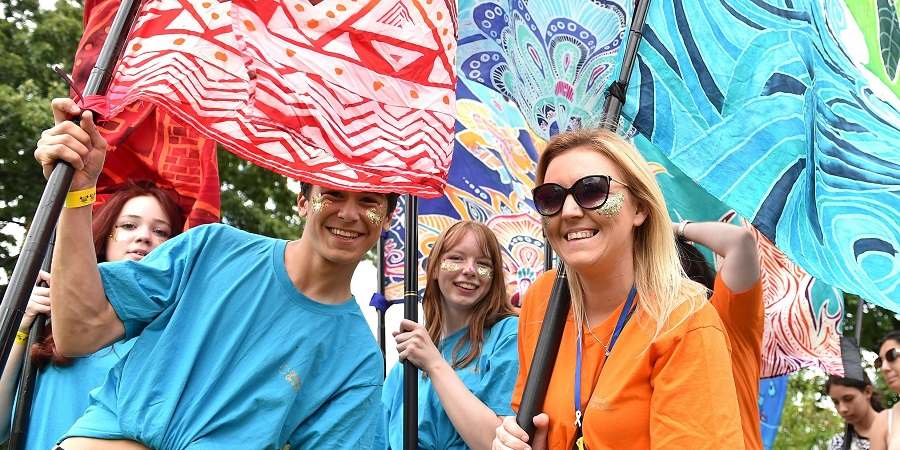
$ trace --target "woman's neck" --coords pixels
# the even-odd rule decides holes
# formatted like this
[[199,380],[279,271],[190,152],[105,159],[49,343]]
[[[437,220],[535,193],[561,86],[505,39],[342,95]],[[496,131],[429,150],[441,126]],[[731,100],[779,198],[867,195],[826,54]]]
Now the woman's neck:
[[579,274],[584,290],[585,313],[591,326],[596,326],[601,323],[626,300],[628,294],[634,283],[634,275],[631,264],[622,264],[623,267],[619,270],[583,275]]
[[468,326],[471,313],[468,311],[463,311],[453,307],[449,307],[444,304],[442,318],[442,337],[445,338]]
[[877,413],[870,407],[867,412],[860,420],[856,422],[851,424],[854,428],[855,432],[859,435],[865,437],[869,437],[869,433],[877,417]]

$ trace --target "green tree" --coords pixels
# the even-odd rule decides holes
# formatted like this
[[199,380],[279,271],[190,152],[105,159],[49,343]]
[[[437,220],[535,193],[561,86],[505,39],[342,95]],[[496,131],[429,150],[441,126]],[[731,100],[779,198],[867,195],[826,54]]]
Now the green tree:
[[808,449],[818,448],[826,450],[828,441],[832,436],[842,430],[843,422],[836,413],[829,397],[822,392],[827,377],[822,372],[806,371],[801,371],[789,376],[787,396],[782,414],[781,427],[772,449],[779,450]]
[[54,10],[40,11],[35,0],[0,0],[0,231],[0,268],[10,274],[17,254],[16,233],[26,227],[33,214],[39,199],[44,181],[39,168],[31,156],[41,130],[53,122],[48,106],[50,99],[66,93],[65,86],[49,68],[51,64],[63,63],[67,70],[71,70],[71,61],[81,34],[81,7],[76,3],[60,0]]
[[220,147],[218,154],[218,158],[221,183],[222,221],[234,226],[250,232],[285,239],[293,239],[298,238],[302,224],[295,207],[296,191],[288,182],[287,178],[254,165],[233,155]]

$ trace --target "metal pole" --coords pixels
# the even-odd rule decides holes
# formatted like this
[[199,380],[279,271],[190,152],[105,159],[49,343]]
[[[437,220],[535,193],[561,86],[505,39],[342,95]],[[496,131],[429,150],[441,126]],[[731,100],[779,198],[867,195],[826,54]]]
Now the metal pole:
[[[20,322],[23,316],[43,258],[46,253],[51,234],[57,222],[75,170],[66,162],[58,162],[48,180],[11,277],[8,288],[0,305],[0,363],[5,366]],[[87,82],[84,95],[104,95],[112,77],[112,71],[120,58],[128,34],[133,24],[140,6],[140,0],[123,0],[111,25],[109,33]]]
[[550,245],[549,240],[545,238],[544,241],[544,272],[549,271],[553,269],[553,261],[554,255],[552,247]]
[[[16,405],[12,421],[8,446],[8,450],[24,450],[25,446],[33,399],[33,394],[36,383],[38,368],[31,357],[31,350],[35,344],[39,343],[44,339],[47,317],[43,314],[37,316],[31,326],[21,369],[15,403]],[[43,259],[41,270],[50,273],[53,250],[55,245],[55,232],[50,238],[46,255]],[[48,287],[47,283],[42,281],[40,285],[44,287]]]
[[[532,441],[534,437],[533,417],[541,412],[564,328],[571,300],[565,268],[561,261],[559,271],[553,287],[529,371],[516,419],[518,425],[527,432]],[[649,0],[639,0],[636,4],[630,32],[618,80],[612,83],[604,108],[602,124],[612,130],[616,130],[617,126],[638,47],[642,38],[642,30],[644,26],[649,5]]]
[[854,331],[856,343],[861,346],[861,338],[863,323],[864,308],[866,301],[859,297],[859,301],[857,306],[856,319]]
[[544,319],[535,349],[516,419],[517,424],[533,439],[535,429],[532,418],[542,412],[551,374],[555,363],[571,300],[565,266],[561,264],[553,286]]
[[[418,264],[417,197],[410,195],[406,195],[406,229],[405,238],[406,248],[404,274],[404,319],[418,322]],[[403,415],[404,421],[403,426],[404,450],[418,450],[418,437],[417,433],[418,421],[418,368],[409,361],[404,361],[403,366]]]
[[[376,249],[377,257],[376,265],[378,273],[377,278],[377,285],[376,292],[383,296],[385,287],[384,258],[384,241],[385,237],[383,232],[380,233]],[[384,378],[387,374],[386,369],[386,359],[384,359],[386,352],[386,326],[385,322],[386,310],[381,308],[377,308],[378,318],[378,327],[377,340],[383,356],[383,368]]]

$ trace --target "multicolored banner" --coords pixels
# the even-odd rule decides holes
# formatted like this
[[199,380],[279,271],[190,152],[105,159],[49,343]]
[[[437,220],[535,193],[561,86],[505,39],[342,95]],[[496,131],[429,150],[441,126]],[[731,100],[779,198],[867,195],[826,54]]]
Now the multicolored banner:
[[360,1],[330,0],[314,2],[298,0],[151,0],[144,3],[106,99],[111,116],[138,100],[154,103],[244,159],[285,175],[329,187],[384,192],[404,192],[433,198],[442,192],[450,162],[454,116],[456,28],[455,4],[446,1],[384,0]]
[[[532,228],[520,227],[515,234],[494,226],[507,250],[518,245],[520,255],[508,250],[507,274],[511,296],[521,292],[543,267],[543,239],[529,196],[536,156],[549,136],[561,130],[598,125],[603,103],[602,93],[615,75],[633,2],[627,0],[596,2],[533,0],[526,3],[514,1],[460,2],[459,74],[458,99],[463,105],[457,127],[455,152],[446,198],[420,202],[420,286],[424,286],[424,258],[437,234],[456,219],[471,218],[485,222],[518,216],[523,224],[533,221]],[[787,259],[764,234],[757,232],[762,256],[767,325],[764,341],[763,376],[776,376],[814,365],[832,373],[841,373],[838,333],[843,312],[842,293],[803,270],[808,260],[798,256],[799,267]],[[625,110],[634,126],[625,129],[652,165],[664,190],[673,220],[726,220],[741,223],[726,195],[725,203],[702,188],[667,156],[673,152],[654,139],[679,119],[675,115],[657,123],[656,134],[644,135],[630,101]],[[397,215],[386,244],[388,273],[387,298],[399,299],[402,290],[403,214]],[[635,76],[647,66],[643,52],[658,47],[659,34],[650,29],[635,70]],[[685,108],[695,100],[683,90],[658,92],[668,100]],[[744,133],[745,141],[733,135],[731,143],[766,145],[769,141]],[[634,87],[628,98],[646,108],[646,92]],[[704,35],[709,44],[736,45],[720,34]],[[683,7],[689,2],[653,2],[655,8]],[[479,131],[473,132],[467,111],[477,110]],[[721,163],[733,169],[736,160],[755,153],[739,153],[736,158]],[[672,15],[671,29],[684,26]],[[492,157],[503,152],[523,159]],[[742,160],[752,173],[755,160]],[[689,17],[706,17],[699,9]],[[677,61],[691,67],[690,57]],[[718,151],[725,144],[707,144]],[[513,161],[511,168],[497,164]],[[698,1],[690,7],[703,9]],[[729,5],[718,1],[717,9]],[[663,58],[679,67],[675,60]]]

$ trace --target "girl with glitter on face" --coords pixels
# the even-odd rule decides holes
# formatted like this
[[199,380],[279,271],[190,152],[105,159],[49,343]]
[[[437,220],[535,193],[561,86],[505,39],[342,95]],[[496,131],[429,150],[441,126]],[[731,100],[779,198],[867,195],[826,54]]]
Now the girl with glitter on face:
[[[706,302],[705,288],[686,278],[678,259],[667,207],[652,171],[636,148],[611,131],[583,130],[559,133],[547,143],[538,163],[533,199],[537,212],[543,216],[543,230],[551,246],[566,266],[572,307],[565,323],[541,413],[531,418],[536,428],[531,440],[511,416],[504,418],[493,443],[494,450],[555,449],[655,449],[660,448],[721,449],[744,448],[726,333],[714,307]],[[556,275],[552,270],[536,279],[523,298],[519,329],[520,370],[513,395],[513,409],[519,408],[532,359],[545,356],[534,353]]]
[[[439,236],[431,251],[427,266],[427,282],[423,299],[425,326],[404,319],[398,331],[393,332],[401,362],[408,360],[424,372],[419,382],[418,427],[419,449],[489,449],[501,416],[511,415],[510,400],[518,369],[517,340],[518,320],[508,298],[505,285],[500,245],[492,231],[485,225],[470,221],[461,221],[450,227]],[[396,364],[384,383],[382,399],[385,412],[386,448],[402,449],[403,364]]]

